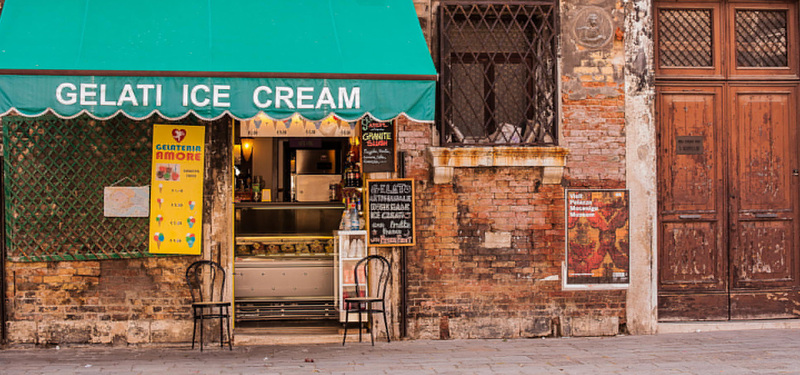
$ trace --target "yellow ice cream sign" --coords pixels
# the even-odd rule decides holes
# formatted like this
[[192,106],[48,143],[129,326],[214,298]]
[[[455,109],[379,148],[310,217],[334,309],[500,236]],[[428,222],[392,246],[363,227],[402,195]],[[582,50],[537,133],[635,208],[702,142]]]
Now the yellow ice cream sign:
[[203,197],[205,128],[201,126],[173,125],[165,125],[155,124],[153,132],[153,147],[152,160],[150,225],[149,248],[150,253],[199,255],[201,252]]

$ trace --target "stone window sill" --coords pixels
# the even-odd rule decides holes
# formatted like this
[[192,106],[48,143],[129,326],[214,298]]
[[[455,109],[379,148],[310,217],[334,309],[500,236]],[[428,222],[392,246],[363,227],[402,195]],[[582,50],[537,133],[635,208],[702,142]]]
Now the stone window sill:
[[452,184],[455,168],[476,167],[538,167],[543,168],[542,179],[542,184],[560,184],[562,179],[567,156],[569,152],[566,148],[558,147],[460,147],[456,148],[440,147],[429,147],[427,156],[434,169],[434,184]]

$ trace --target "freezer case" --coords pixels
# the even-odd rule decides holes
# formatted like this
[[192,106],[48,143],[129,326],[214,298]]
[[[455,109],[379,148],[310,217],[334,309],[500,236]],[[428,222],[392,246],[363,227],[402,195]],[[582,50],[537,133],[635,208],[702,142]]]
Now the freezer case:
[[331,257],[302,259],[275,259],[243,258],[237,257],[234,275],[234,286],[236,321],[301,320],[326,320],[337,318],[334,298],[333,263]]
[[277,259],[237,258],[234,280],[235,295],[237,299],[251,298],[270,299],[277,297],[295,298],[304,297],[327,297],[331,298],[334,294],[333,262],[332,258],[304,259]]

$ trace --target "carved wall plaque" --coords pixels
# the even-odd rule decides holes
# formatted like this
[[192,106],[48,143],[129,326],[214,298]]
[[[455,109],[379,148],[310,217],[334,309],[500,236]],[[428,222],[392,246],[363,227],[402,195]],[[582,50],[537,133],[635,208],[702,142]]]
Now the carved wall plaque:
[[573,31],[575,40],[578,44],[588,48],[599,48],[604,46],[610,42],[614,34],[614,30],[612,18],[608,12],[602,8],[595,6],[587,6],[578,10],[573,20]]

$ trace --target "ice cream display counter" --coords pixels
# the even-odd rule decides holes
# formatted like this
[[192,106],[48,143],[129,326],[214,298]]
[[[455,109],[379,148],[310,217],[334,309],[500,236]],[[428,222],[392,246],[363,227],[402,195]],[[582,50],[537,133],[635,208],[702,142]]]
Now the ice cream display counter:
[[236,203],[235,208],[235,230],[234,295],[237,321],[321,319],[333,319],[337,318],[334,300],[334,232],[338,227],[344,208],[344,204],[334,203]]

